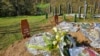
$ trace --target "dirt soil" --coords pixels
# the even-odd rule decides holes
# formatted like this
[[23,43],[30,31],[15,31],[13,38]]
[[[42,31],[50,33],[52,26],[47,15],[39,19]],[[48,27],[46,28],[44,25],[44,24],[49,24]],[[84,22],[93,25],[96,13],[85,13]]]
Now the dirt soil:
[[15,42],[15,43],[8,47],[4,54],[1,55],[3,56],[32,56],[32,54],[30,54],[27,50],[25,46],[25,42],[29,39],[23,39],[23,40]]

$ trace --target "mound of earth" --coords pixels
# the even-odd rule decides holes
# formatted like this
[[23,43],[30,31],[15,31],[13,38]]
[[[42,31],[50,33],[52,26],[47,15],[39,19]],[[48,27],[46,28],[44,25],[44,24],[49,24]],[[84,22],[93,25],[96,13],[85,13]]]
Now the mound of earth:
[[[2,53],[2,55],[0,55],[0,56],[34,56],[32,54],[28,52],[25,45],[25,42],[27,42],[30,38],[29,39],[22,39],[21,41],[18,41],[16,42],[7,48],[7,50],[3,52],[1,52]],[[90,41],[84,37],[84,35],[79,31],[75,33],[72,32],[70,34],[75,37],[76,41],[78,41],[79,42],[79,44],[86,44],[86,43],[89,43]],[[100,54],[100,49],[96,49],[91,47],[90,48],[94,49],[96,51]],[[54,52],[53,52],[54,54],[52,56],[58,56],[58,54]],[[41,56],[41,55],[38,55],[38,56]],[[84,41],[86,41],[84,42]],[[85,43],[85,42],[87,42]]]
[[82,45],[80,44],[87,46],[92,49],[96,51],[96,52],[100,54],[100,48],[94,48],[89,45],[91,41],[87,38],[79,31],[77,32],[70,32],[70,33],[74,38],[78,44],[76,45]]
[[29,39],[23,39],[23,40],[15,42],[15,43],[8,47],[4,54],[1,55],[3,56],[32,56],[32,54],[30,54],[27,50],[25,46],[25,42]]
[[[25,42],[26,42],[31,38],[27,39],[24,39],[20,41],[15,42],[15,43],[8,47],[6,51],[4,51],[0,52],[0,56],[34,56],[32,54],[28,52],[26,46],[25,47]],[[54,51],[52,54],[52,56],[60,56],[57,54],[58,53]],[[44,56],[40,54],[38,55],[36,56]]]

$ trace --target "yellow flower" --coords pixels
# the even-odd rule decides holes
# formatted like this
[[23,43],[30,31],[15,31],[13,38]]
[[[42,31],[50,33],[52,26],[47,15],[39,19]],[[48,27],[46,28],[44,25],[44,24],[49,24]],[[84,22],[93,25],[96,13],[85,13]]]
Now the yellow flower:
[[65,32],[61,32],[61,36],[64,36]]

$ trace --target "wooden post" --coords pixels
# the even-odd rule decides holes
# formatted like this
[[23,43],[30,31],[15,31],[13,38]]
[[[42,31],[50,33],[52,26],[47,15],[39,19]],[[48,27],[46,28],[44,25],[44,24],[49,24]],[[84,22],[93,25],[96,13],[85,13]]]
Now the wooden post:
[[69,15],[70,13],[70,3],[68,3],[67,12]]
[[87,17],[87,9],[88,5],[86,0],[85,0],[84,5],[84,19],[88,18]]
[[79,6],[79,16],[78,14],[80,20],[81,16],[81,6]]
[[55,24],[58,25],[58,15],[55,15],[54,18]]
[[96,1],[94,4],[94,10],[93,14],[97,13],[96,12]]
[[58,23],[58,17],[57,12],[57,8],[55,6],[54,11],[54,21],[57,26]]
[[90,13],[92,16],[92,8],[90,6]]
[[73,7],[69,8],[71,9],[71,13],[73,13]]
[[54,7],[53,11],[53,15],[54,17],[57,13],[56,7]]
[[48,13],[46,11],[46,19],[48,19]]
[[98,4],[98,14],[100,14],[100,1]]
[[54,15],[57,15],[57,9],[58,8],[54,7]]
[[51,4],[49,7],[49,13],[51,13]]
[[53,10],[53,16],[56,14],[54,13],[55,11],[55,7]]
[[98,14],[100,14],[100,5],[98,9]]
[[66,2],[66,15],[68,13],[68,9],[67,4]]
[[66,21],[66,16],[67,15],[63,14],[63,20]]
[[61,15],[62,14],[61,9],[62,9],[60,4],[59,9],[59,15]]
[[77,15],[75,13],[74,22],[77,22]]
[[90,8],[90,15],[92,19],[93,17],[93,11],[91,6]]
[[29,25],[27,20],[25,19],[26,20],[21,20],[21,29],[24,40],[26,38],[28,38],[30,37],[30,30]]

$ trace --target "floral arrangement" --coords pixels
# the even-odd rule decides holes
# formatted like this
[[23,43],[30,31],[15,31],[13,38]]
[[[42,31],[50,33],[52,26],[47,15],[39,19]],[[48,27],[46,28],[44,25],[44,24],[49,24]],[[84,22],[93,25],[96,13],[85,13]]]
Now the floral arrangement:
[[59,44],[62,40],[63,42],[64,36],[65,34],[66,36],[67,32],[63,31],[62,30],[55,27],[53,29],[53,35],[52,38],[51,36],[49,40],[46,34],[43,35],[43,38],[46,44],[47,44],[46,47],[49,51],[51,51],[55,49],[58,49],[59,48]]
[[[71,23],[73,25],[69,25],[71,24],[69,23],[64,22],[59,25],[61,26],[57,26],[53,28],[53,30],[52,34],[50,33],[44,32],[46,33],[42,33],[32,37],[33,38],[29,40],[31,41],[27,41],[30,43],[26,43],[27,49],[31,52],[29,53],[33,53],[33,55],[36,54],[36,55],[41,53],[39,53],[40,51],[43,55],[44,52],[44,54],[43,56],[52,56],[50,55],[45,55],[46,54],[49,53],[47,54],[51,54],[51,52],[57,50],[59,53],[60,51],[61,56],[76,56],[74,55],[79,56],[86,56],[85,54],[87,54],[87,56],[89,56],[87,53],[87,51],[83,49],[85,48],[81,46],[80,47],[75,45],[77,44],[73,38],[70,34],[68,34],[69,31],[73,32],[77,32],[73,30],[76,30],[76,28],[72,26],[74,25]],[[93,40],[94,42],[90,45],[92,46],[92,44],[95,48],[96,47],[99,45],[94,45],[95,44],[99,44],[98,40],[99,42],[98,36],[99,38],[99,32],[97,30],[93,29],[89,29],[90,28],[90,25],[88,24],[79,24],[81,25],[80,29],[85,36],[87,36],[90,40],[94,39]],[[95,42],[94,40],[96,39],[96,40]],[[88,28],[89,30],[87,31]],[[67,27],[64,27],[65,26]],[[77,53],[79,54],[76,54]]]
[[[42,34],[37,35],[38,37],[35,36],[33,36],[33,39],[36,38],[36,40],[32,40],[33,41],[32,44],[31,43],[26,43],[26,45],[29,51],[31,51],[31,54],[33,52],[34,55],[35,51],[42,50],[42,51],[46,51],[46,52],[52,52],[53,50],[59,50],[60,48],[59,45],[63,41],[64,37],[67,34],[67,32],[63,31],[62,30],[55,27],[53,28],[53,33],[52,34],[49,34],[49,33],[42,33]],[[40,44],[37,43],[34,43],[34,41],[38,40],[37,42],[41,41]],[[39,35],[42,36],[42,38],[40,37],[40,38],[38,38],[39,37]],[[63,43],[64,45],[66,45],[66,43]],[[42,44],[41,42],[43,42]],[[36,50],[34,51],[34,50]],[[31,40],[31,39],[30,40]],[[33,44],[34,43],[34,44]],[[30,49],[31,49],[31,50]],[[33,50],[33,51],[32,50]],[[41,52],[41,51],[40,52]]]

